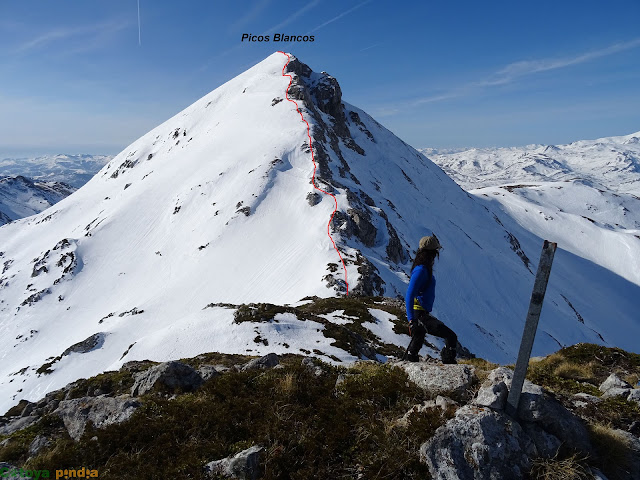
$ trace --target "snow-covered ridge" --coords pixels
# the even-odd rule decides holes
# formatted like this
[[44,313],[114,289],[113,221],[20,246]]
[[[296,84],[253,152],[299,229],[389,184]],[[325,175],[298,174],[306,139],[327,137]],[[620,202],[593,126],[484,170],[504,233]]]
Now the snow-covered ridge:
[[447,152],[439,153],[433,149],[421,149],[465,189],[498,185],[508,183],[582,179],[618,193],[629,193],[640,197],[640,132],[629,135],[577,141],[566,145],[529,145],[524,147],[476,148],[451,153]]
[[[190,357],[204,352],[255,349],[255,326],[232,324],[233,309],[207,305],[267,302],[278,305],[293,304],[308,296],[323,298],[339,296],[346,290],[339,258],[327,234],[327,223],[335,204],[332,197],[316,193],[311,183],[313,168],[306,127],[291,102],[283,101],[289,79],[281,73],[288,58],[277,52],[194,103],[123,150],[79,190],[42,213],[0,227],[0,336],[5,344],[0,353],[0,410],[23,397],[36,398],[75,379],[115,368],[128,360]],[[436,267],[438,287],[434,313],[456,331],[462,345],[478,356],[505,363],[514,362],[542,241],[492,205],[465,192],[437,166],[356,107],[342,101],[338,80],[325,73],[317,73],[294,57],[286,69],[294,77],[289,95],[297,100],[312,132],[317,185],[336,196],[338,208],[330,229],[346,265],[351,294],[403,296],[418,238],[436,231],[445,248]],[[637,315],[640,287],[563,249],[557,253],[534,354],[540,355],[580,341],[597,342],[633,350],[640,332]],[[284,351],[314,351],[320,338],[289,317],[277,317],[292,327],[286,335],[275,324],[264,328],[275,336],[299,334],[297,342],[281,341]],[[100,333],[104,344],[88,353],[62,356],[51,375],[38,374],[36,370],[60,356],[68,347]],[[370,327],[390,339],[407,340],[391,334],[386,323]],[[69,252],[54,248],[67,240]]]
[[558,242],[562,248],[604,267],[640,286],[640,132],[629,135],[579,141],[560,146],[546,145],[490,149],[475,149],[449,154],[430,155],[450,176],[471,193],[498,203],[501,209],[532,233]]

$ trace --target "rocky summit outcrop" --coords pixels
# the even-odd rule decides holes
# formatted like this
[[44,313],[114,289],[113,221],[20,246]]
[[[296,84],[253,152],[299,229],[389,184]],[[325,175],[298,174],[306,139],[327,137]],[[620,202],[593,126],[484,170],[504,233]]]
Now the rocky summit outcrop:
[[440,480],[517,479],[523,478],[531,466],[531,459],[537,452],[533,441],[516,421],[505,414],[488,408],[467,405],[456,412],[456,416],[444,426],[437,430],[435,436],[423,445],[420,450],[420,459],[428,465],[432,478]]
[[540,457],[552,458],[563,444],[584,454],[592,453],[588,432],[583,422],[539,386],[528,381],[524,384],[516,417],[509,416],[505,411],[507,398],[513,375],[513,371],[503,366],[492,370],[472,401],[457,411],[455,417],[439,428],[431,439],[422,445],[420,450],[421,460],[427,464],[434,478],[443,480],[520,479],[531,469],[533,459]]

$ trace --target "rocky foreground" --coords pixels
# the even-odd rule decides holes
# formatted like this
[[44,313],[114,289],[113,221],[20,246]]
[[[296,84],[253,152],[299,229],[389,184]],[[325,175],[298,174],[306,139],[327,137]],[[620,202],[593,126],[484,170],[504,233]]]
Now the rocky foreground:
[[640,355],[582,343],[531,363],[516,418],[504,413],[513,370],[474,358],[458,365],[443,365],[431,359],[417,363],[363,361],[348,367],[337,367],[310,357],[271,354],[258,358],[214,353],[167,363],[129,362],[117,371],[77,381],[34,402],[22,401],[0,418],[0,468],[19,468],[26,479],[29,471],[84,468],[98,470],[101,478],[363,478],[513,479],[524,478],[548,478],[554,472],[563,478],[640,479],[640,389],[634,387],[640,378]]

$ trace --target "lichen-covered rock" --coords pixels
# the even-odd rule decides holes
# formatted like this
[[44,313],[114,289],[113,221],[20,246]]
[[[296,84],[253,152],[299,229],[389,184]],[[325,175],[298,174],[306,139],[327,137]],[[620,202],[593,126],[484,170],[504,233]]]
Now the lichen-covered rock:
[[[542,387],[525,380],[519,402],[517,416],[522,421],[535,423],[546,432],[558,438],[569,446],[587,453],[591,451],[591,445],[587,429],[582,421],[553,398],[544,393]],[[513,371],[505,367],[499,367],[490,372],[483,386],[493,385],[503,382],[509,390],[512,385]]]
[[246,371],[256,369],[265,369],[274,367],[279,364],[279,357],[274,353],[270,353],[264,356],[250,361],[243,365],[241,369],[242,371]]
[[139,396],[158,388],[170,390],[192,391],[198,388],[203,382],[202,377],[190,366],[177,361],[170,361],[152,367],[147,370],[134,375],[134,384],[131,390],[131,396]]
[[593,403],[599,403],[603,400],[601,398],[588,394],[581,392],[573,395],[571,399],[572,404],[576,407],[585,407]]
[[393,364],[397,367],[401,368],[406,371],[410,380],[434,397],[438,395],[446,395],[456,399],[461,399],[466,397],[468,393],[468,389],[472,386],[475,378],[475,367],[468,365],[438,365],[421,362],[410,362],[403,361]]
[[204,468],[205,478],[218,478],[221,476],[234,479],[256,480],[262,476],[262,458],[264,454],[264,448],[260,446],[253,446],[234,455],[223,459],[210,462]]
[[588,432],[582,420],[569,411],[556,400],[545,394],[539,386],[532,384],[535,389],[530,387],[523,389],[518,406],[518,416],[520,420],[536,423],[547,432],[555,436],[570,447],[588,453],[592,450]]
[[631,393],[631,389],[627,388],[612,387],[608,389],[603,393],[602,398],[620,398],[627,399]]
[[458,410],[455,417],[437,430],[432,438],[420,447],[420,460],[428,466],[432,478],[439,480],[478,480],[482,479],[501,480],[524,478],[531,466],[530,459],[538,453],[534,444],[518,423],[505,414],[491,409],[467,405]]
[[313,358],[309,357],[305,357],[301,362],[301,366],[302,365],[311,372],[315,376],[319,377],[323,374],[323,370],[320,366],[315,363]]
[[50,445],[51,441],[46,437],[42,435],[37,435],[34,439],[30,444],[28,451],[30,456],[34,456],[38,454],[42,450]]
[[76,441],[80,439],[85,429],[88,422],[90,422],[97,428],[104,428],[110,425],[120,423],[128,420],[141,405],[137,400],[125,395],[117,397],[109,397],[105,395],[97,397],[86,397],[62,401],[54,413],[61,417],[70,436]]
[[25,417],[20,417],[8,420],[5,424],[0,424],[0,435],[9,435],[17,431],[28,427],[32,425],[40,419],[36,416],[27,416]]
[[632,389],[633,387],[628,383],[619,378],[614,372],[599,386],[599,390],[604,393],[613,388],[624,389]]
[[410,422],[410,416],[415,413],[421,413],[438,407],[435,400],[428,400],[420,404],[415,405],[408,410],[403,416],[395,420],[394,426],[405,428],[409,426]]
[[628,401],[633,401],[639,404],[640,404],[640,389],[635,389],[631,390],[627,398]]
[[534,423],[522,422],[521,425],[523,429],[529,436],[534,443],[538,452],[538,455],[548,458],[553,458],[556,454],[562,443],[557,437],[547,432]]
[[492,385],[480,388],[476,397],[473,401],[475,405],[488,407],[497,410],[504,410],[508,394],[508,390],[506,384],[502,381]]
[[219,372],[215,366],[211,365],[203,365],[198,368],[197,372],[203,380],[207,380],[214,377],[218,376],[222,373],[220,372]]

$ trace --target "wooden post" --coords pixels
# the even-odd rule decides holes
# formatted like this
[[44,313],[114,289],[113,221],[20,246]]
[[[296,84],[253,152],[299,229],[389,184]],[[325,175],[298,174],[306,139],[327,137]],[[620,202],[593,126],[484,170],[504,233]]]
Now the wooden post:
[[557,245],[556,243],[545,240],[543,246],[532,293],[530,303],[513,378],[507,401],[507,413],[514,417],[516,416],[521,393],[525,378],[534,341],[552,264],[554,255]]

